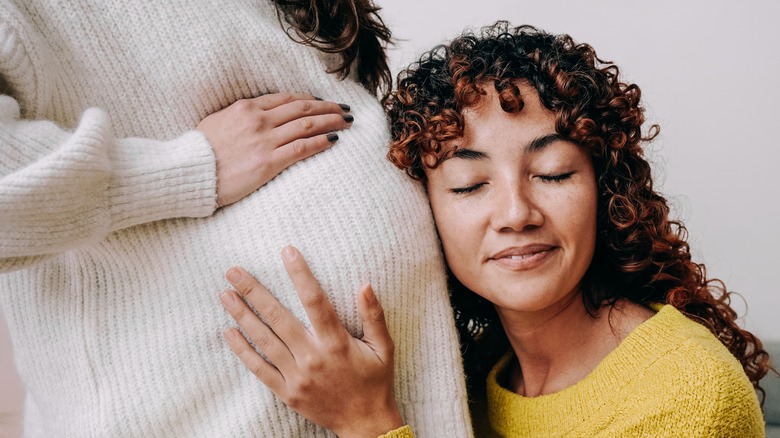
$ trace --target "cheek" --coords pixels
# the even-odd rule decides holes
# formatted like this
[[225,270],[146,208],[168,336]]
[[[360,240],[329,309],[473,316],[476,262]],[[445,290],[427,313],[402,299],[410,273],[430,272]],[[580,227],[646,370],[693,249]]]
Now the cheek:
[[462,221],[457,220],[458,214],[453,211],[452,206],[442,202],[431,199],[431,206],[434,217],[435,224],[444,249],[446,254],[453,251],[462,245],[457,237],[462,236],[461,228],[463,225]]
[[585,186],[568,197],[567,203],[566,214],[561,217],[566,217],[566,226],[570,240],[575,241],[579,251],[579,256],[583,259],[582,263],[590,264],[595,247],[597,224],[597,197],[595,184]]
[[478,254],[480,241],[478,233],[478,219],[471,213],[471,209],[457,203],[431,196],[431,206],[435,222],[447,262],[451,270],[457,275],[459,271],[468,266],[468,254]]

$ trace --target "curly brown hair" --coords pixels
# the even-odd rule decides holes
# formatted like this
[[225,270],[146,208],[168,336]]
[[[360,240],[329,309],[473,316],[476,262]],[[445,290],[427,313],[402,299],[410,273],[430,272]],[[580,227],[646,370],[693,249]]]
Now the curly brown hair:
[[[569,35],[552,35],[531,26],[512,27],[506,22],[498,22],[479,33],[467,32],[446,45],[436,47],[398,75],[397,90],[383,99],[391,121],[392,144],[387,158],[415,179],[425,180],[425,167],[435,168],[453,150],[445,147],[446,143],[463,135],[463,109],[475,105],[485,93],[482,87],[494,85],[503,111],[521,111],[524,103],[515,81],[523,80],[535,87],[543,106],[555,114],[558,134],[589,150],[597,177],[598,192],[597,239],[595,255],[582,282],[583,299],[589,313],[624,298],[644,306],[659,302],[668,303],[710,329],[740,362],[753,385],[764,397],[758,381],[771,369],[769,356],[756,336],[738,326],[736,313],[730,306],[730,293],[720,280],[707,278],[704,265],[692,262],[685,225],[670,218],[667,202],[653,187],[650,165],[643,156],[642,144],[653,139],[660,130],[655,124],[643,136],[644,110],[640,103],[640,90],[638,85],[622,82],[617,65],[599,59],[591,45],[576,43]],[[482,375],[487,362],[509,349],[492,303],[466,289],[450,272],[451,296],[462,341],[467,370]]]
[[393,79],[387,62],[385,47],[393,42],[391,32],[378,14],[380,8],[375,6],[371,0],[274,0],[280,22],[284,19],[291,27],[287,34],[296,41],[312,46],[326,53],[334,53],[340,55],[341,61],[330,73],[337,73],[343,78],[350,74],[353,68],[360,83],[375,95],[379,92],[387,91]]

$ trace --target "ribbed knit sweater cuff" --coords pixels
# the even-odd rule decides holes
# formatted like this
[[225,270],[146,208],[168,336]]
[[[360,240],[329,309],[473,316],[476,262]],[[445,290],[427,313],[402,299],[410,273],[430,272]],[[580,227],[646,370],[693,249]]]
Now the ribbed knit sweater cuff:
[[112,224],[110,229],[117,229],[161,219],[180,217],[206,217],[216,209],[216,171],[214,154],[204,135],[197,131],[191,131],[171,141],[155,144],[150,147],[148,140],[136,139],[118,140],[118,147],[112,149],[111,158],[113,169],[112,180],[108,190]]
[[414,438],[413,431],[409,425],[405,425],[397,429],[395,429],[377,437],[378,438]]

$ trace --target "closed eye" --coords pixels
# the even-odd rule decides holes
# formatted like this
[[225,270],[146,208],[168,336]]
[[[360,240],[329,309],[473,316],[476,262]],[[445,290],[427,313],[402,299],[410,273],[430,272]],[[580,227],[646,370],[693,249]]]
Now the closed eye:
[[554,182],[559,183],[564,181],[570,178],[575,172],[568,172],[568,173],[553,175],[537,175],[538,178],[545,182]]
[[460,188],[454,188],[450,189],[451,192],[455,194],[464,194],[473,192],[477,190],[487,183],[479,183],[474,185],[466,187]]

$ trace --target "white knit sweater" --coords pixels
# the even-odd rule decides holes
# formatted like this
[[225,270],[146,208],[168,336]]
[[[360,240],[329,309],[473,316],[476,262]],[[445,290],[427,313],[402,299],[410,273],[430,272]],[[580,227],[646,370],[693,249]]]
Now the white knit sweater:
[[[360,331],[354,295],[360,283],[371,280],[385,309],[396,346],[396,395],[405,418],[421,437],[471,435],[462,372],[436,234],[423,190],[384,160],[389,135],[380,105],[359,84],[324,73],[332,58],[293,42],[282,31],[273,6],[265,0],[185,0],[105,2],[101,0],[5,0],[0,3],[0,74],[10,96],[0,96],[0,273],[0,302],[11,332],[16,363],[28,391],[25,436],[286,437],[330,435],[285,407],[231,353],[220,333],[233,323],[217,298],[228,285],[222,276],[228,267],[240,264],[256,275],[302,320],[306,319],[281,263],[278,251],[288,243],[300,248],[352,334]],[[241,98],[279,91],[303,91],[352,106],[355,121],[332,149],[293,166],[248,198],[215,212],[215,162],[205,137],[191,130],[202,118]]]

